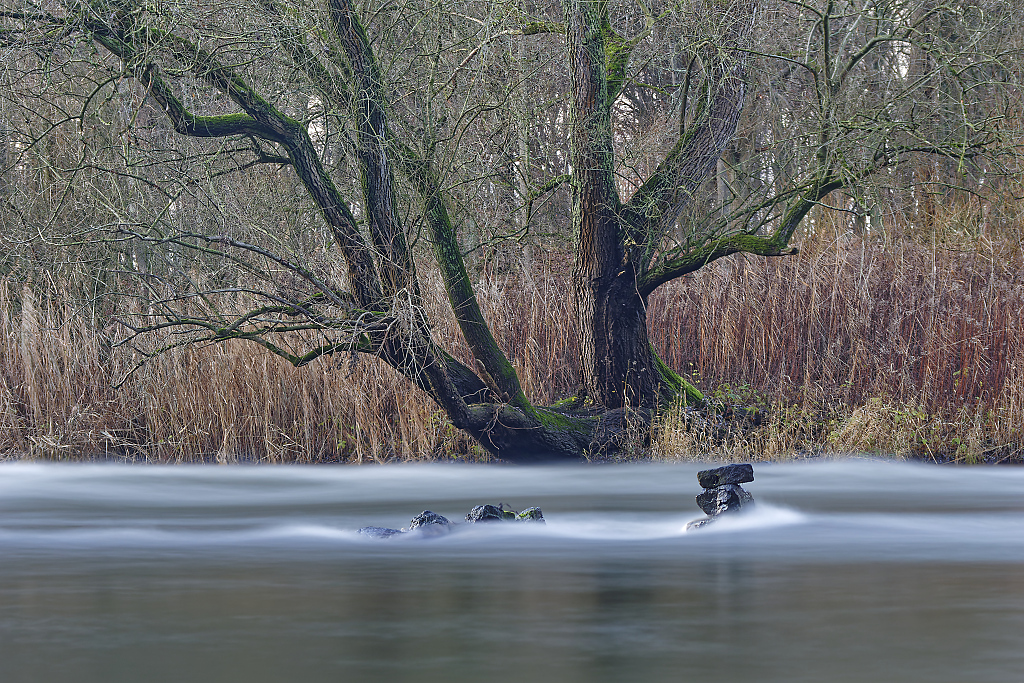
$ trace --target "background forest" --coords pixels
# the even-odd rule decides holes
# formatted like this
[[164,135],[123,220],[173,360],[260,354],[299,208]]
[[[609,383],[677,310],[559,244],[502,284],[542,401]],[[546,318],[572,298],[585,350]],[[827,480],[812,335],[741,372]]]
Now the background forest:
[[[864,451],[963,462],[1019,461],[1024,455],[1024,220],[1020,181],[1022,57],[1018,2],[714,2],[608,2],[606,42],[626,57],[607,63],[616,191],[625,198],[639,191],[705,111],[719,62],[742,59],[746,92],[741,114],[719,160],[665,224],[656,247],[669,258],[715,240],[772,234],[796,200],[819,188],[787,242],[797,253],[772,257],[737,252],[657,285],[646,302],[647,327],[656,356],[705,395],[710,412],[676,404],[622,450],[619,457],[780,457]],[[302,462],[491,457],[429,397],[386,363],[341,342],[339,328],[306,324],[264,334],[286,357],[248,339],[214,338],[182,319],[223,320],[259,305],[264,292],[290,303],[308,296],[308,278],[345,280],[344,265],[330,228],[287,155],[255,134],[189,135],[173,107],[211,118],[235,116],[239,106],[178,54],[161,67],[172,98],[153,96],[162,85],[146,72],[148,43],[117,54],[104,47],[102,27],[147,25],[225,63],[304,129],[322,165],[345,197],[366,197],[358,98],[346,86],[355,76],[329,27],[329,6],[256,0],[215,3],[16,2],[0,16],[0,454],[51,458],[126,457],[131,459]],[[578,238],[573,225],[572,89],[565,33],[571,3],[433,2],[367,2],[355,9],[375,54],[392,134],[437,168],[466,268],[484,317],[532,403],[548,405],[577,395],[581,382],[578,317],[571,287]],[[472,368],[474,362],[432,251],[437,243],[412,175],[395,179],[393,202],[413,259],[423,316],[438,346]],[[374,225],[369,202],[354,198],[347,205],[364,234]],[[331,351],[294,366],[309,344],[325,344]],[[732,38],[737,22],[749,24],[741,42]]]

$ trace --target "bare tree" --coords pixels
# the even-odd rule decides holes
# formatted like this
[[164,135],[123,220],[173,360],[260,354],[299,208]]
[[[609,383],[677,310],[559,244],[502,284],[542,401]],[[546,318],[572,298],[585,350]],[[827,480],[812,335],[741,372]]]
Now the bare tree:
[[[40,154],[65,187],[41,178],[33,198],[51,207],[45,226],[27,230],[66,250],[125,245],[105,271],[140,282],[136,315],[121,317],[129,343],[150,354],[181,344],[247,339],[299,366],[336,353],[362,353],[378,357],[432,397],[453,422],[501,458],[518,461],[573,457],[621,445],[630,426],[642,433],[656,412],[676,400],[703,405],[702,394],[657,358],[648,340],[646,301],[659,286],[734,253],[786,256],[796,230],[812,208],[842,193],[855,199],[920,155],[953,161],[960,178],[995,168],[1010,149],[1006,113],[1015,79],[1008,52],[996,38],[1001,3],[969,8],[935,3],[765,3],[758,0],[622,6],[603,0],[563,0],[560,18],[553,7],[496,3],[371,4],[359,9],[349,0],[326,0],[322,7],[279,0],[239,0],[238,4],[134,3],[111,0],[53,0],[0,11],[10,103],[25,118],[15,135],[16,155]],[[578,398],[555,407],[534,406],[483,317],[464,258],[465,233],[477,231],[476,242],[533,230],[534,206],[561,188],[569,188],[582,385]],[[443,279],[448,302],[473,357],[467,365],[438,345],[425,312],[419,277],[427,251]],[[103,201],[60,225],[54,220],[84,178]],[[928,28],[939,13],[957,41],[938,41]],[[254,204],[277,210],[276,224],[261,223]],[[46,144],[63,135],[62,159],[45,152]],[[759,105],[743,116],[752,89]]]

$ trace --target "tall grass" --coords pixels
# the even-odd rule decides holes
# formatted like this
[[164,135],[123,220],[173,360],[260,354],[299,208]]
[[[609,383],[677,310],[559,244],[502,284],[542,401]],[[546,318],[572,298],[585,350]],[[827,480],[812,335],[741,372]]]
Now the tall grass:
[[470,451],[470,444],[435,414],[428,401],[373,360],[322,362],[298,369],[250,344],[237,343],[179,349],[157,357],[134,372],[118,390],[111,385],[129,371],[135,360],[128,351],[109,349],[79,311],[64,303],[52,288],[40,293],[0,280],[0,332],[3,336],[0,383],[0,451],[50,458],[110,457],[176,462],[197,460],[289,462],[382,461]]
[[904,240],[888,243],[845,236],[835,241],[804,240],[800,256],[773,260],[742,258],[705,268],[686,281],[673,283],[652,299],[648,317],[655,342],[669,364],[688,374],[725,402],[769,402],[775,429],[765,429],[753,448],[761,453],[799,450],[870,451],[947,460],[979,461],[1021,456],[1024,441],[1024,329],[1024,271],[1019,244],[975,242],[972,250]]
[[[1020,457],[1024,419],[1024,276],[1019,242],[975,240],[969,250],[934,243],[805,237],[799,256],[777,259],[735,258],[712,264],[687,279],[665,286],[651,298],[648,314],[653,341],[663,359],[722,403],[754,403],[768,409],[768,425],[723,443],[702,437],[682,417],[669,415],[657,428],[652,452],[659,457],[777,457],[805,451],[872,451],[967,461]],[[133,365],[130,351],[110,348],[93,317],[65,302],[60,284],[51,280],[28,285],[0,279],[0,454],[53,458],[110,457],[163,461],[372,462],[457,456],[486,459],[486,455],[442,416],[425,396],[374,359],[333,358],[298,369],[254,346],[238,342],[176,350],[149,361],[116,390],[111,385]],[[477,292],[498,339],[519,371],[527,393],[542,404],[573,393],[579,380],[566,257],[553,255],[514,272],[481,276]],[[466,357],[438,278],[427,276],[423,291],[440,343]]]

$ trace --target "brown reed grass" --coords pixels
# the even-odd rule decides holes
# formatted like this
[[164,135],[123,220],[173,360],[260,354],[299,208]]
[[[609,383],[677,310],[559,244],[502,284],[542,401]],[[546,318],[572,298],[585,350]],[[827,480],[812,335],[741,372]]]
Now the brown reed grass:
[[[721,403],[759,405],[769,419],[760,429],[735,431],[723,441],[714,431],[695,429],[677,410],[660,419],[647,455],[662,458],[780,458],[799,454],[868,452],[971,462],[1021,457],[1024,416],[1024,276],[1019,242],[975,240],[970,250],[934,241],[860,239],[846,234],[828,239],[819,234],[803,238],[800,255],[784,259],[734,258],[713,264],[660,290],[651,299],[648,313],[653,342],[664,359]],[[256,347],[239,342],[174,350],[148,362],[116,390],[111,386],[135,361],[127,350],[111,349],[93,315],[68,303],[55,279],[43,279],[30,286],[10,278],[0,281],[0,454],[61,459],[100,457],[167,462],[377,462],[458,457],[487,460],[480,448],[453,427],[427,398],[373,359],[332,358],[298,369]],[[478,294],[497,338],[519,371],[527,393],[540,404],[573,394],[577,384],[575,334],[565,256],[554,254],[511,272],[480,275]],[[440,343],[466,357],[437,276],[427,275],[422,289]]]
[[[649,314],[651,332],[667,363],[689,375],[725,403],[762,403],[773,416],[745,450],[745,457],[793,452],[884,453],[909,457],[972,462],[1022,457],[1024,413],[1024,272],[1019,241],[990,242],[980,237],[969,245],[934,242],[865,240],[846,234],[827,242],[819,235],[803,241],[798,257],[771,260],[742,258],[703,269],[684,282],[672,283],[652,299]],[[729,454],[706,446],[720,458]]]
[[135,360],[128,351],[112,351],[80,312],[62,301],[52,286],[45,296],[7,280],[0,282],[0,333],[4,338],[0,392],[0,452],[55,459],[112,458],[166,462],[203,461],[228,462],[378,462],[475,452],[471,442],[440,419],[429,402],[371,359],[353,363],[351,359],[337,359],[298,369],[252,345],[236,342],[211,346],[178,349],[159,356],[136,370],[118,390],[111,384],[128,372]]

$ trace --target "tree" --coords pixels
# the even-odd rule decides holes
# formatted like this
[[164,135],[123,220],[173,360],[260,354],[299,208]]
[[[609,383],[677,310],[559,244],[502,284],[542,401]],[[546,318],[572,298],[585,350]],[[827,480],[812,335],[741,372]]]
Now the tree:
[[[138,314],[121,318],[130,344],[149,343],[147,355],[184,343],[247,340],[300,366],[337,353],[375,355],[432,397],[452,421],[495,455],[511,461],[568,458],[620,446],[632,428],[642,435],[658,411],[678,400],[702,406],[705,397],[657,357],[648,340],[646,300],[659,286],[732,254],[787,256],[795,232],[812,208],[841,193],[855,204],[871,192],[871,182],[899,174],[902,162],[927,156],[954,161],[956,183],[999,170],[1013,75],[1003,43],[992,43],[1002,4],[944,6],[937,2],[785,4],[778,7],[756,0],[614,7],[608,0],[562,0],[562,18],[542,16],[548,8],[495,3],[375,5],[358,8],[349,0],[327,0],[324,7],[270,0],[203,8],[186,3],[66,0],[1,11],[0,41],[10,52],[11,107],[26,112],[19,151],[25,155],[71,127],[102,121],[107,134],[123,138],[121,159],[105,159],[84,134],[60,172],[107,179],[106,222],[86,214],[62,239],[64,245],[131,242],[131,256],[110,270],[129,271],[141,284]],[[528,227],[533,203],[565,183],[569,187],[582,386],[577,398],[549,408],[533,404],[483,317],[459,242],[475,199],[465,188],[488,186],[497,206],[522,203],[520,227]],[[198,196],[192,163],[206,164],[209,180],[266,166],[298,182],[320,218],[293,222],[285,229],[227,230],[200,217],[187,227],[168,220]],[[512,105],[546,88],[530,84],[547,66],[505,65],[500,56],[512,43],[554,64],[556,103],[542,125],[569,140],[557,153],[568,171],[538,179],[526,159],[529,125]],[[438,345],[422,309],[421,230],[473,359],[469,366]],[[651,108],[673,115],[664,147],[648,172],[623,173],[628,127],[655,120]],[[752,86],[763,103],[751,144],[737,145],[736,133]],[[945,11],[944,36],[960,32],[956,45],[924,32]],[[487,139],[497,127],[519,137],[516,147]],[[183,150],[158,119],[197,145]],[[919,95],[942,116],[919,116]],[[345,272],[336,271],[331,253],[340,253]],[[564,34],[564,52],[549,43]]]

